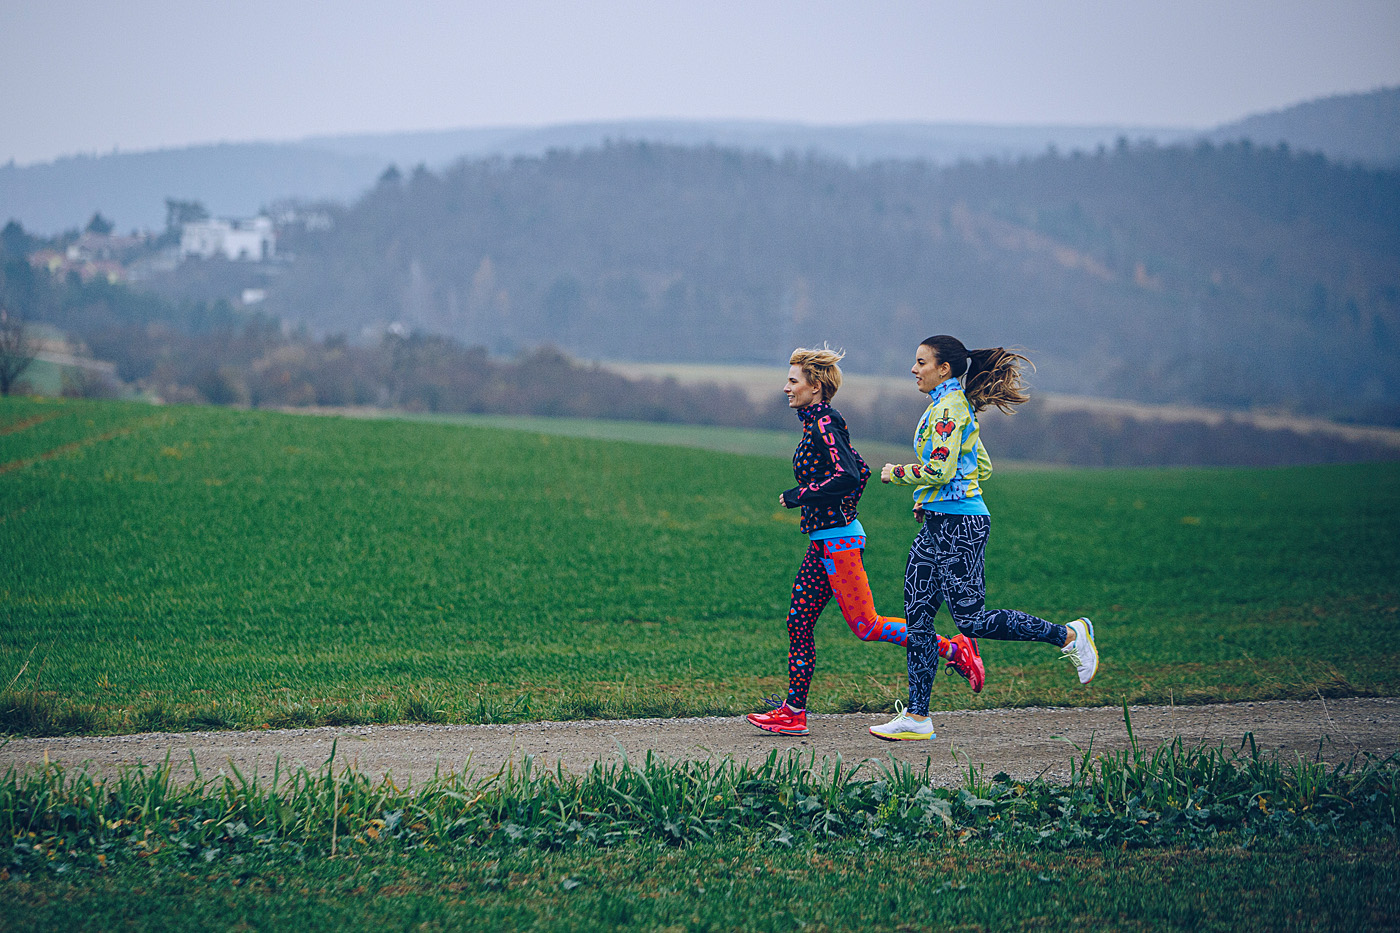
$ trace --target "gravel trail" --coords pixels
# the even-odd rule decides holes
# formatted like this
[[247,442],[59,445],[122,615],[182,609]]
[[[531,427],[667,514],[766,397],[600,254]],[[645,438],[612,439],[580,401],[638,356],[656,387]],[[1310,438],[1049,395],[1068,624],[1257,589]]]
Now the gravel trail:
[[[321,769],[336,743],[336,767],[351,763],[376,778],[390,772],[399,783],[424,781],[435,772],[469,769],[481,777],[528,754],[550,769],[560,762],[571,772],[585,772],[596,760],[616,761],[623,752],[636,762],[651,751],[672,759],[724,758],[761,760],[773,750],[795,749],[821,757],[839,753],[846,762],[894,757],[922,766],[927,758],[936,782],[958,784],[969,763],[1018,778],[1068,779],[1076,749],[1118,750],[1128,743],[1121,707],[978,710],[935,714],[936,739],[926,742],[885,742],[871,737],[866,728],[889,717],[870,714],[812,716],[807,737],[781,737],[759,732],[740,718],[723,717],[482,725],[363,726],[244,732],[209,732],[11,739],[0,747],[0,770],[42,767],[44,760],[99,771],[170,759],[178,778],[192,777],[192,757],[205,778],[235,766],[244,774],[271,775],[275,763]],[[1400,752],[1400,698],[1317,699],[1309,701],[1277,701],[1181,707],[1129,707],[1137,741],[1150,748],[1179,736],[1187,743],[1238,745],[1249,732],[1261,748],[1337,762],[1364,752],[1386,755]]]

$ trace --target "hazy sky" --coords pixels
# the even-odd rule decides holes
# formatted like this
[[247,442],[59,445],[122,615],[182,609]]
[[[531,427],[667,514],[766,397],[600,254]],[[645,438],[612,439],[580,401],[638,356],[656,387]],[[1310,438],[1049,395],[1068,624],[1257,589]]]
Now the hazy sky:
[[222,140],[295,139],[306,135],[647,118],[733,118],[845,124],[878,121],[1209,126],[1313,98],[1400,84],[1400,0],[763,0],[513,0],[442,2],[359,0],[0,0],[0,160],[27,163],[72,153],[146,149]]

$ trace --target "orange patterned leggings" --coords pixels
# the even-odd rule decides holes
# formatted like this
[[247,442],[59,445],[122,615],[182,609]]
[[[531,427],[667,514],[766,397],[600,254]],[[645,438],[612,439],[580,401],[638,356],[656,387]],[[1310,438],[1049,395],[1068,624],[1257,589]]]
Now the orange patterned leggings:
[[878,616],[862,560],[864,536],[812,541],[794,581],[788,619],[790,643],[788,705],[797,709],[805,708],[815,663],[813,628],[819,616],[834,594],[848,627],[863,641],[885,641],[904,646],[908,640],[905,619]]

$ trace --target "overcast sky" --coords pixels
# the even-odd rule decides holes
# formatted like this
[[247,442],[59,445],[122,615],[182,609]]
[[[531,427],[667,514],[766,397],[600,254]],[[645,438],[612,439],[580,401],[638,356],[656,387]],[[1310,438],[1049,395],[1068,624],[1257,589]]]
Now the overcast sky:
[[24,164],[80,152],[129,151],[216,141],[295,139],[310,135],[651,118],[779,120],[823,124],[893,121],[1206,127],[1323,96],[1400,85],[1400,0],[796,0],[462,0],[458,2],[258,0],[0,0],[0,160]]

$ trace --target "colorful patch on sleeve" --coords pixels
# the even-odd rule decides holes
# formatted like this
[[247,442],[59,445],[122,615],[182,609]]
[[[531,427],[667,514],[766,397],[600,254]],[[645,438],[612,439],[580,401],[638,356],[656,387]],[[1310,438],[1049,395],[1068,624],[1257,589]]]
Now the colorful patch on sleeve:
[[956,422],[949,418],[949,409],[945,408],[940,419],[934,425],[934,429],[941,439],[946,440],[952,434],[956,427]]

